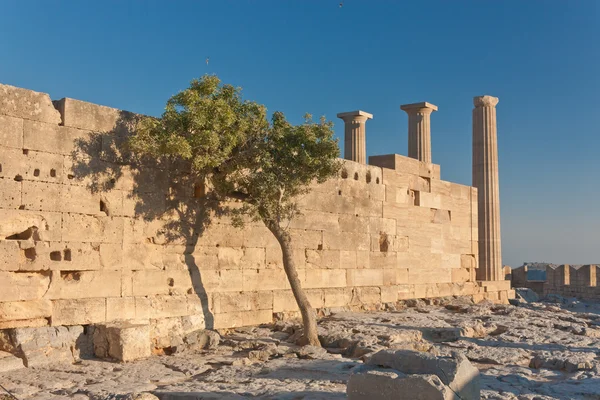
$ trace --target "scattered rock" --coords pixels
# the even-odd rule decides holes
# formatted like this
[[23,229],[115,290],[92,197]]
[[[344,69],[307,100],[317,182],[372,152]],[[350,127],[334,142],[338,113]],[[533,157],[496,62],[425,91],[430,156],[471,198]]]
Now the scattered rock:
[[305,359],[320,359],[327,355],[327,351],[324,348],[310,345],[307,345],[300,348],[296,353],[298,358]]
[[5,372],[16,370],[22,368],[24,368],[24,364],[22,359],[17,357],[10,353],[2,351],[0,351],[0,373]]
[[423,400],[452,400],[456,399],[454,393],[435,375],[430,374],[424,375],[409,375],[390,369],[386,369],[369,366],[359,366],[354,369],[348,381],[346,392],[348,400],[387,400],[400,399]]
[[459,396],[463,400],[479,400],[480,396],[480,385],[479,370],[472,365],[464,355],[455,353],[450,357],[437,357],[428,353],[423,353],[404,350],[393,351],[387,350],[383,350],[373,355],[367,362],[366,360],[366,365],[391,368],[406,374],[433,374],[438,376],[440,380]]
[[537,302],[540,300],[538,295],[532,290],[528,288],[515,288],[516,296],[519,299],[527,303],[530,303]]

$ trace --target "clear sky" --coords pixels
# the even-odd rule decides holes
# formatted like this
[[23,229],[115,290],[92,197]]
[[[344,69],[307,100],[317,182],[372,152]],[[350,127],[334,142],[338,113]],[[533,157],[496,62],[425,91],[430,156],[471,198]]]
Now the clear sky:
[[515,266],[525,261],[545,261],[557,263],[600,263],[600,2],[595,0],[400,1],[356,0],[322,0],[106,1],[0,1],[0,82],[49,93],[53,99],[69,97],[152,115],[160,115],[167,97],[186,87],[189,81],[206,73],[217,73],[225,82],[244,87],[245,97],[261,102],[271,111],[280,110],[297,123],[305,112],[335,120],[336,135],[343,135],[343,123],[334,116],[339,112],[361,109],[375,115],[367,124],[367,154],[407,154],[407,118],[399,105],[427,100],[440,108],[432,117],[432,160],[442,166],[442,179],[471,184],[471,113],[473,96],[488,94],[501,99],[497,108],[501,195],[501,214],[504,263]]

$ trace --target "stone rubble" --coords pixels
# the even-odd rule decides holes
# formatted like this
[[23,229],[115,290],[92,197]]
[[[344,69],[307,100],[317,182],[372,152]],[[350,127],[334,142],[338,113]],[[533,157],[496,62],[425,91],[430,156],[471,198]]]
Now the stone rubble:
[[[399,354],[399,360],[406,361],[409,353],[424,360],[467,359],[478,371],[482,399],[534,400],[567,399],[600,399],[600,338],[596,333],[600,328],[600,303],[579,302],[575,305],[552,303],[523,303],[517,306],[486,303],[474,305],[462,300],[446,300],[406,302],[413,307],[398,307],[394,310],[364,313],[344,312],[334,313],[319,320],[319,334],[324,348],[298,347],[293,342],[301,330],[297,321],[280,321],[269,325],[196,333],[191,335],[170,354],[155,355],[147,359],[121,363],[90,358],[85,354],[49,364],[40,363],[32,367],[0,372],[0,382],[19,399],[62,400],[70,399],[83,400],[131,399],[145,392],[162,400],[211,399],[344,399],[350,376],[362,370],[382,381],[393,382],[393,387],[400,388],[414,371],[403,372],[381,367],[377,354]],[[440,388],[447,385],[436,375],[430,372],[413,378],[411,387]],[[0,371],[6,365],[3,359],[15,364],[15,357],[7,357],[2,352]],[[20,340],[26,351],[28,340],[24,335]]]

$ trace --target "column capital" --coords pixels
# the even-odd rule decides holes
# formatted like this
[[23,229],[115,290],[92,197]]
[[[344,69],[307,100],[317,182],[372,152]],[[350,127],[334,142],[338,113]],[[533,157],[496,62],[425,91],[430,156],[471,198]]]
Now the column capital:
[[438,110],[438,107],[428,102],[419,102],[421,103],[416,103],[401,105],[400,109],[404,111],[408,114],[423,113],[431,113]]
[[365,121],[368,119],[372,119],[373,115],[369,113],[359,110],[354,111],[339,113],[338,112],[337,117],[344,120],[344,121],[353,120],[360,120]]
[[498,104],[499,100],[497,97],[489,96],[490,95],[485,95],[483,96],[477,96],[473,98],[473,102],[475,107],[494,107]]

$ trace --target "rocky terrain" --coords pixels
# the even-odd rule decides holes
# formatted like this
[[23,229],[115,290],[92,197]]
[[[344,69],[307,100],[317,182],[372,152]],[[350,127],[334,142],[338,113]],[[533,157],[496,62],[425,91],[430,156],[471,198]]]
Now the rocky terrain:
[[393,310],[364,313],[335,313],[321,319],[319,325],[320,335],[324,348],[298,347],[292,343],[299,334],[297,325],[292,322],[279,322],[273,325],[224,331],[219,344],[203,351],[187,351],[124,364],[95,360],[84,360],[73,365],[60,364],[37,369],[22,369],[0,374],[0,383],[19,399],[74,399],[83,400],[152,398],[185,400],[192,399],[338,399],[346,398],[346,384],[353,369],[376,351],[387,348],[416,350],[439,355],[449,355],[453,352],[463,353],[481,372],[481,399],[545,400],[550,399],[600,399],[600,305],[567,300],[554,296],[551,302],[519,303],[515,305],[471,304],[463,299],[446,299],[431,301],[408,301]]

